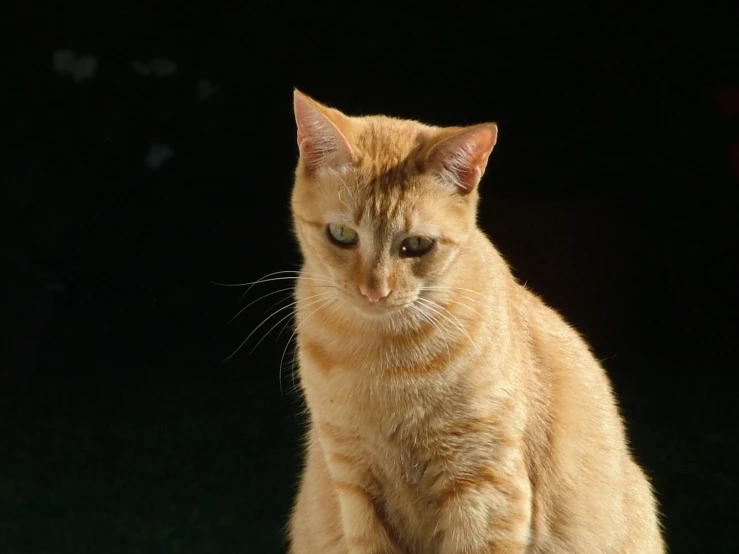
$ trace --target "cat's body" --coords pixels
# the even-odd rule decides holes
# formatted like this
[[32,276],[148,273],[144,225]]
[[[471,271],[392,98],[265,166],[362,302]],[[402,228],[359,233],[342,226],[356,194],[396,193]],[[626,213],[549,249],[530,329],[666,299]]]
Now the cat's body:
[[493,125],[445,130],[387,118],[349,118],[295,93],[301,155],[292,202],[296,229],[305,260],[296,291],[300,377],[309,412],[306,463],[290,526],[291,554],[596,554],[656,554],[664,552],[653,496],[646,478],[629,454],[622,424],[607,377],[580,336],[538,298],[515,281],[503,259],[475,223],[477,185],[498,134]]

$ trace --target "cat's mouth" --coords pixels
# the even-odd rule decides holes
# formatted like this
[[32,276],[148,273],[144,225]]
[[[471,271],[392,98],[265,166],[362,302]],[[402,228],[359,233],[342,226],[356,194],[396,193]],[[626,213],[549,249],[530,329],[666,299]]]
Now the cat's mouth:
[[368,302],[364,299],[354,300],[353,303],[357,310],[366,315],[375,316],[380,316],[397,310],[402,307],[394,304],[389,304],[385,302],[378,302],[373,304]]
[[412,299],[404,300],[387,301],[387,299],[383,299],[377,302],[373,303],[368,302],[366,298],[358,298],[354,297],[351,303],[355,309],[364,315],[372,317],[382,317],[388,314],[396,313],[409,308],[413,303]]

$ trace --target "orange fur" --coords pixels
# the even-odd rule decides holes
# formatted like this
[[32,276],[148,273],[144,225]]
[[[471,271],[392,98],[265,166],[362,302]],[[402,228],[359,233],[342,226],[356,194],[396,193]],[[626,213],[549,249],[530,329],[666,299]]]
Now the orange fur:
[[[665,552],[650,484],[629,453],[624,428],[606,375],[579,335],[537,297],[515,281],[502,257],[476,224],[478,185],[498,135],[494,123],[464,128],[441,128],[382,116],[349,117],[296,92],[295,105],[300,153],[292,199],[294,226],[305,262],[296,288],[299,374],[310,417],[305,466],[290,525],[290,554],[655,554]],[[436,242],[427,253],[413,258],[400,254],[407,237],[429,237]],[[328,224],[354,229],[358,243],[345,248],[329,240]]]

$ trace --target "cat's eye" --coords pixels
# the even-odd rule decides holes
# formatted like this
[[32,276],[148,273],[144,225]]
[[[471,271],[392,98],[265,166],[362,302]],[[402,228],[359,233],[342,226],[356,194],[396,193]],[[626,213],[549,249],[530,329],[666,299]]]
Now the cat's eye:
[[434,244],[433,240],[429,238],[420,236],[413,236],[407,238],[401,243],[400,252],[401,257],[417,257],[428,253]]
[[329,224],[327,228],[328,238],[335,244],[341,247],[351,247],[357,244],[358,240],[358,235],[357,231],[349,227],[340,225]]

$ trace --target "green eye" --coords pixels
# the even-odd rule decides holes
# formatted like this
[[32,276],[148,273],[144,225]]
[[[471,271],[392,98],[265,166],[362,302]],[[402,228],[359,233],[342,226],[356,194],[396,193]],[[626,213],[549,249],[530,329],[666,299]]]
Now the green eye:
[[428,253],[434,244],[433,240],[429,238],[420,236],[407,237],[401,244],[400,251],[401,257],[417,257]]
[[342,247],[351,247],[358,243],[358,233],[352,228],[340,225],[329,224],[327,228],[329,239],[335,244]]

